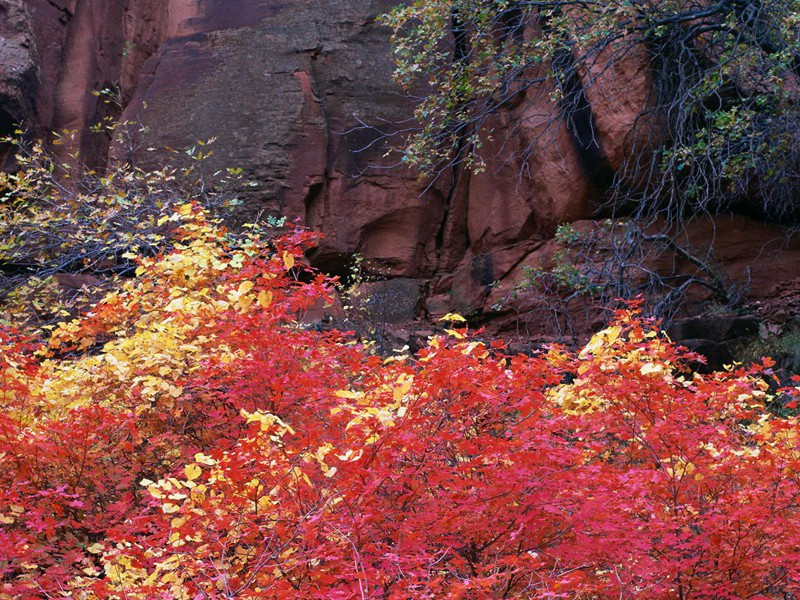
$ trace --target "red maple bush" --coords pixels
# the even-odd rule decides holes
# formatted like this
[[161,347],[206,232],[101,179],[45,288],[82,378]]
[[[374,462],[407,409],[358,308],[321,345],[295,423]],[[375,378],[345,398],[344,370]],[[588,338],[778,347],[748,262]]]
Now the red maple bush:
[[302,231],[271,240],[257,232],[235,238],[188,204],[177,215],[183,238],[169,254],[141,260],[137,279],[104,299],[86,317],[56,327],[47,343],[37,344],[10,330],[0,333],[0,598],[160,599],[277,598],[790,598],[800,593],[800,454],[797,419],[769,412],[768,365],[700,376],[686,367],[696,358],[674,345],[632,307],[577,353],[556,349],[535,356],[511,355],[498,343],[488,346],[457,325],[437,336],[416,356],[378,357],[368,345],[339,332],[318,331],[303,323],[306,310],[331,296],[331,281],[303,266],[302,256],[314,237]]

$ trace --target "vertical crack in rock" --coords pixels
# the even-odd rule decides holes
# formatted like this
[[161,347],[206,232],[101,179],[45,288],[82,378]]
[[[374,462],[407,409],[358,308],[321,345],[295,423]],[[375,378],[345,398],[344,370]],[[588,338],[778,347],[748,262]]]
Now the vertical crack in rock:
[[[332,146],[331,138],[333,134],[325,97],[320,92],[320,78],[318,59],[324,47],[324,40],[319,23],[315,18],[315,26],[319,42],[317,47],[307,52],[309,61],[307,88],[303,88],[304,97],[303,128],[322,132],[323,140],[317,149],[322,154],[318,158],[317,168],[304,175],[304,219],[306,224],[313,228],[321,228],[329,208]],[[320,122],[315,124],[310,120],[315,118]],[[310,131],[312,136],[316,131]]]
[[554,60],[554,70],[562,74],[561,81],[563,95],[561,110],[584,173],[602,194],[612,186],[615,176],[615,172],[598,138],[593,109],[587,97],[573,56],[569,51],[563,50],[558,52]]
[[456,151],[456,158],[450,168],[450,179],[447,192],[444,196],[441,218],[435,236],[435,251],[434,274],[438,273],[447,266],[443,264],[443,256],[448,230],[451,225],[451,215],[454,202],[457,198],[457,195],[463,174],[463,167],[461,163],[458,159],[465,150],[466,136],[462,136]]

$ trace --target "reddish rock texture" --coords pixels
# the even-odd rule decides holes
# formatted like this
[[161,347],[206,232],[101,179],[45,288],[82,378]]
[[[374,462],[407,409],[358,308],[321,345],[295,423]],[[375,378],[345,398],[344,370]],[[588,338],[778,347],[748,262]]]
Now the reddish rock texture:
[[[100,164],[111,154],[139,153],[139,160],[162,154],[145,148],[183,148],[198,140],[217,138],[210,169],[240,166],[257,185],[248,195],[246,212],[282,213],[323,232],[324,241],[311,260],[328,271],[344,272],[352,253],[360,253],[373,274],[424,279],[429,312],[486,310],[519,279],[520,267],[552,252],[551,236],[557,224],[587,218],[603,191],[604,171],[620,169],[627,146],[652,132],[645,126],[629,134],[650,93],[645,57],[631,54],[607,71],[583,74],[599,78],[587,97],[591,107],[597,149],[588,155],[563,122],[547,129],[544,115],[556,113],[548,93],[522,99],[512,111],[494,118],[494,139],[485,141],[486,170],[480,174],[446,173],[432,188],[385,156],[385,134],[409,118],[410,103],[392,82],[388,32],[375,19],[396,0],[0,0],[0,134],[21,119],[33,124],[39,135],[51,130],[75,129],[82,160]],[[696,235],[714,241],[731,270],[737,273],[753,260],[751,292],[762,295],[775,282],[800,275],[800,254],[791,249],[773,260],[767,239],[782,239],[778,230],[721,223],[713,235],[710,226]],[[129,146],[89,132],[87,128],[108,115],[141,122],[147,129]],[[107,88],[117,90],[119,103],[107,104],[92,93]]]
[[[33,34],[30,29],[30,18],[24,0],[3,0],[0,4],[0,137],[12,134],[16,124],[30,119],[33,114],[33,100],[36,82],[36,62],[34,52]],[[0,142],[0,168],[9,167],[8,161],[10,148]]]
[[[106,156],[110,141],[107,136],[90,133],[87,128],[98,123],[106,116],[118,117],[122,106],[132,97],[139,82],[142,66],[149,57],[159,49],[165,34],[166,5],[158,0],[25,0],[30,16],[29,25],[34,37],[38,68],[38,84],[35,96],[35,115],[36,135],[43,135],[51,131],[75,131],[76,145],[83,161],[97,164]],[[92,92],[110,89],[117,98],[117,102],[107,103]],[[65,146],[60,152],[72,151]]]
[[[684,231],[675,238],[680,247],[701,260],[714,256],[708,263],[715,273],[725,277],[731,291],[739,292],[755,313],[766,321],[785,322],[798,315],[798,301],[788,299],[800,278],[800,240],[796,235],[790,236],[783,226],[759,222],[745,216],[726,216],[700,218],[688,223]],[[518,262],[500,281],[482,294],[476,294],[475,278],[471,279],[472,287],[464,286],[472,294],[456,294],[463,288],[453,283],[453,299],[461,302],[461,308],[466,312],[481,313],[490,320],[490,330],[497,334],[518,334],[527,338],[551,339],[573,334],[579,337],[587,331],[603,324],[610,314],[603,307],[593,306],[588,298],[578,297],[569,303],[569,317],[565,311],[567,304],[559,304],[531,283],[531,272],[550,269],[565,258],[564,247],[552,239],[538,245]],[[654,264],[650,262],[643,265],[659,273],[708,279],[698,266],[666,248]],[[708,288],[695,284],[688,288],[688,301],[685,310],[676,316],[695,314],[723,309]],[[580,232],[598,228],[596,221],[576,221],[572,226]]]
[[214,167],[241,166],[258,185],[247,206],[252,214],[262,210],[286,214],[324,232],[324,241],[313,260],[322,267],[338,270],[354,251],[370,258],[374,270],[390,275],[431,274],[436,268],[435,236],[444,202],[433,193],[425,198],[413,172],[378,167],[386,148],[377,129],[358,127],[360,120],[388,125],[408,117],[408,104],[392,83],[387,31],[375,23],[375,16],[391,7],[392,1],[242,1],[233,12],[229,0],[170,3],[168,32],[159,52],[146,67],[138,89],[124,116],[139,120],[152,128],[144,140],[147,145],[182,147],[196,139],[217,138]]

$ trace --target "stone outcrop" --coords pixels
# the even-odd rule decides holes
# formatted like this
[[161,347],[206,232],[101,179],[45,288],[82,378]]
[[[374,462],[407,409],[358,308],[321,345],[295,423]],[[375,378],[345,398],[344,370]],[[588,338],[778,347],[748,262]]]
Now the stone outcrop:
[[[36,85],[36,62],[34,52],[34,39],[30,27],[30,16],[23,0],[3,0],[0,4],[0,137],[12,135],[17,124],[29,120],[34,113],[34,100]],[[8,162],[10,147],[0,142],[0,168],[9,167]]]
[[[545,144],[547,151],[526,157],[530,178],[519,182],[514,174],[520,163],[456,181],[446,175],[432,187],[385,156],[388,134],[409,119],[411,104],[393,82],[388,32],[375,18],[395,4],[393,0],[177,0],[24,0],[28,21],[22,24],[33,33],[39,80],[28,112],[40,135],[50,130],[75,130],[82,158],[88,162],[101,162],[109,151],[109,140],[86,129],[108,115],[142,123],[148,130],[138,135],[135,148],[184,148],[201,139],[217,138],[211,168],[241,166],[258,186],[249,194],[248,211],[279,212],[324,232],[325,240],[313,260],[320,266],[335,271],[356,251],[366,257],[376,275],[428,277],[455,269],[468,253],[478,254],[494,247],[509,247],[552,230],[556,223],[586,215],[591,199],[592,187],[580,173],[580,162],[563,126]],[[546,126],[532,116],[541,108],[533,104],[530,115],[504,115],[505,126],[523,120],[528,137],[515,143],[524,148]],[[92,94],[104,89],[114,90],[118,104]],[[132,149],[119,143],[109,152],[121,154]]]
[[[142,161],[182,156],[163,149],[182,149],[198,141],[216,137],[208,170],[239,166],[256,185],[247,192],[246,213],[284,214],[324,233],[324,240],[311,259],[318,267],[342,274],[356,252],[373,275],[421,280],[426,299],[416,305],[434,316],[449,310],[491,313],[507,329],[522,309],[538,314],[531,323],[551,318],[533,305],[498,313],[491,308],[518,283],[523,266],[543,261],[555,251],[551,237],[557,224],[589,218],[612,171],[621,167],[629,132],[650,92],[646,58],[632,53],[599,80],[586,97],[591,106],[593,147],[581,142],[581,135],[561,122],[549,127],[545,115],[558,113],[548,93],[522,98],[514,109],[493,119],[494,137],[485,141],[486,171],[472,175],[448,171],[432,186],[385,155],[389,143],[410,117],[412,104],[393,82],[388,30],[375,19],[397,0],[0,0],[0,135],[18,121],[31,123],[39,136],[51,130],[74,130],[82,161],[101,165],[110,155]],[[716,232],[710,224],[696,235],[715,241],[735,277],[741,276],[747,262],[756,296],[782,279],[800,276],[800,257],[795,249],[773,255],[783,239],[779,228],[724,225]],[[108,116],[139,123],[128,143],[114,142],[106,135],[89,132],[89,127]]]
[[[75,145],[61,147],[62,159],[72,161],[79,160],[89,164],[99,164],[106,158],[110,142],[107,135],[91,133],[88,128],[100,122],[106,117],[119,118],[122,107],[129,101],[139,84],[142,66],[161,46],[166,32],[167,6],[159,0],[123,0],[111,2],[104,0],[24,0],[29,17],[29,28],[33,35],[38,70],[34,103],[35,112],[30,120],[38,137],[53,131],[75,133]],[[77,160],[65,154],[77,151],[81,154]],[[109,90],[110,96],[97,96],[101,90]]]

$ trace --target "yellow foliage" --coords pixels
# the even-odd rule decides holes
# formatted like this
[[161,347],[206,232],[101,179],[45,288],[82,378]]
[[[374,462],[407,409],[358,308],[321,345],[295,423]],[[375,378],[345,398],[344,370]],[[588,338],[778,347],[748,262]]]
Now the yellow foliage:
[[[202,212],[194,213],[185,204],[179,213],[184,222],[195,227],[193,240],[162,260],[142,259],[142,276],[125,284],[120,291],[109,295],[94,311],[103,322],[105,341],[100,354],[83,354],[70,362],[55,357],[43,362],[41,396],[51,415],[95,401],[112,405],[137,405],[141,411],[154,402],[169,405],[184,392],[178,380],[202,367],[198,357],[227,364],[236,357],[226,345],[219,343],[212,332],[196,335],[203,323],[216,323],[230,306],[246,313],[255,306],[260,310],[269,308],[273,298],[272,291],[260,290],[257,305],[252,293],[255,283],[246,279],[232,289],[225,285],[224,268],[244,255],[239,251],[232,252],[218,241],[222,231],[206,222]],[[49,340],[50,353],[54,355],[65,348],[87,349],[101,340],[85,328],[83,321],[75,320],[57,325]],[[165,300],[164,290],[170,290]]]

